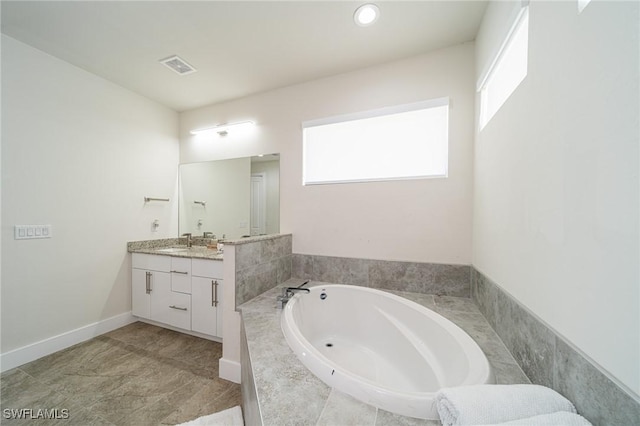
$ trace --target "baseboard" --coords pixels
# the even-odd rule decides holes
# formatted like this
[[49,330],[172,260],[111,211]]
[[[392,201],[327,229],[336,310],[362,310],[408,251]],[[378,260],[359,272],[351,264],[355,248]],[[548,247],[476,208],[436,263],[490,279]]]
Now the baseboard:
[[241,366],[239,362],[228,360],[222,357],[219,361],[219,377],[223,379],[231,381],[235,383],[241,383]]
[[135,317],[134,315],[134,320],[142,322],[159,327],[167,329],[181,333],[220,343],[224,342],[222,338],[213,336],[176,327],[163,323],[140,317]]
[[132,323],[136,321],[130,312],[114,316],[62,334],[48,338],[38,342],[0,354],[0,371],[3,372],[51,354],[105,333]]

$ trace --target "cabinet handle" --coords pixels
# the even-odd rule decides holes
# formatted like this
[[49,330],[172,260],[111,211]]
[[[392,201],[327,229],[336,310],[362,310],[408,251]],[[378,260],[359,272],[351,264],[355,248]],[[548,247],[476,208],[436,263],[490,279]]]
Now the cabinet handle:
[[213,296],[212,301],[212,305],[213,307],[217,307],[218,301],[218,297],[217,293],[218,289],[218,284],[217,280],[213,280],[211,281],[212,285],[212,294]]
[[185,308],[174,306],[176,305],[173,305],[169,306],[170,308],[183,311],[187,311],[187,310],[186,306]]
[[188,275],[188,272],[185,272],[173,270],[169,272],[174,273]]
[[152,290],[151,287],[151,281],[152,273],[150,272],[146,272],[146,294],[150,294]]

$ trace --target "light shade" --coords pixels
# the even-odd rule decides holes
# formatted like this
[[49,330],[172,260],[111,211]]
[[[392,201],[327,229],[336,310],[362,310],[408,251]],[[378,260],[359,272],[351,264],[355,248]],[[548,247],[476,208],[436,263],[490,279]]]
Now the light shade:
[[193,135],[199,135],[217,133],[220,135],[226,135],[229,131],[249,128],[254,126],[254,122],[250,121],[245,121],[241,122],[220,124],[212,127],[191,130],[190,133]]

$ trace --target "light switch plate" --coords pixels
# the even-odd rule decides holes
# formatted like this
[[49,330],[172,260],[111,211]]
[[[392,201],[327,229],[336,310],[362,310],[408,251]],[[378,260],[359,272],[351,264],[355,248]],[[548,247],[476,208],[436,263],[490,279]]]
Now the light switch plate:
[[51,225],[14,225],[14,239],[18,240],[21,239],[33,239],[52,238],[52,232]]

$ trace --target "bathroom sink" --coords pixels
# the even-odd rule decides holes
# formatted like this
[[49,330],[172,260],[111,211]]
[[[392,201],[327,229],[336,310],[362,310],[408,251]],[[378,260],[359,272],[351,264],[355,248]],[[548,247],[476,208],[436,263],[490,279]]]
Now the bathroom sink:
[[166,253],[181,253],[186,252],[190,249],[186,247],[171,247],[169,248],[158,249],[155,251],[159,252]]

